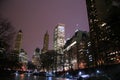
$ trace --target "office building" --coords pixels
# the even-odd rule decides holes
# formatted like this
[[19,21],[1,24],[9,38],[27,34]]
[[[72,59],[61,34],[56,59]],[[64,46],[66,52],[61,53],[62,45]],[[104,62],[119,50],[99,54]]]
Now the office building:
[[36,48],[32,57],[32,62],[36,67],[38,70],[40,67],[40,56],[41,52],[39,48]]
[[59,52],[60,54],[60,52],[63,47],[65,43],[65,25],[63,24],[59,24],[55,27],[54,32],[54,43],[53,41],[54,50]]
[[25,53],[24,49],[21,49],[19,55],[19,63],[23,64],[22,65],[22,69],[24,70],[28,70],[27,69],[28,57],[26,51]]
[[91,55],[93,55],[94,59],[94,66],[105,65],[112,64],[116,64],[120,62],[120,32],[118,31],[120,23],[120,17],[119,19],[120,15],[120,11],[119,9],[120,9],[119,5],[120,1],[116,0],[86,0],[88,14],[88,18],[90,31],[90,41],[91,45],[90,50]]
[[65,44],[64,49],[64,61],[65,63],[64,64],[65,70],[70,68],[71,70],[71,68],[74,69],[81,69],[89,67],[89,66],[91,62],[91,60],[89,60],[89,55],[90,57],[89,50],[88,46],[89,38],[88,32],[79,30],[76,30],[75,34],[71,37],[73,38],[68,39]]

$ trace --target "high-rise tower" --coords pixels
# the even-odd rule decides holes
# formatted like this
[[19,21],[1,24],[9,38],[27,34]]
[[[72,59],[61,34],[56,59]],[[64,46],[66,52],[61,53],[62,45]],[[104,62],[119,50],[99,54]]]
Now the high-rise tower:
[[44,41],[43,46],[42,53],[44,53],[48,51],[49,41],[49,36],[48,31],[47,31],[44,36]]
[[23,36],[22,30],[19,30],[19,31],[16,37],[14,50],[16,54],[17,53],[18,53],[18,55],[21,49],[22,40]]
[[53,44],[54,49],[59,55],[56,56],[56,65],[57,67],[56,68],[58,71],[63,69],[63,61],[60,59],[62,59],[62,55],[60,54],[63,54],[63,49],[65,42],[65,24],[57,24],[57,25],[54,30],[54,37],[53,41],[54,39]]
[[94,57],[94,64],[97,65],[110,64],[119,63],[120,61],[120,41],[119,43],[120,38],[119,38],[120,36],[117,30],[118,28],[119,23],[120,25],[120,19],[117,18],[116,15],[119,17],[120,16],[119,14],[120,12],[117,12],[112,9],[116,6],[113,4],[117,4],[115,2],[119,0],[86,0],[87,5],[88,17],[89,24],[90,30],[90,41],[91,43],[90,52]]
[[54,32],[54,50],[58,51],[62,49],[65,43],[65,25],[63,24],[59,24],[55,27]]

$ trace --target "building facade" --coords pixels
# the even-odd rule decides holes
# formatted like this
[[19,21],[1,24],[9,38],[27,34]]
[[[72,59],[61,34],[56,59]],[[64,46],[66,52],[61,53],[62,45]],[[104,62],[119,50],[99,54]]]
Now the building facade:
[[[91,44],[90,51],[91,55],[93,55],[94,59],[94,66],[105,65],[111,64],[115,64],[120,62],[120,41],[119,43],[120,38],[119,31],[117,30],[120,23],[120,19],[116,18],[119,17],[119,15],[120,17],[119,12],[114,12],[116,11],[112,10],[115,6],[115,5],[119,6],[116,3],[117,0],[86,0],[88,14],[88,18],[90,31],[90,40]],[[115,20],[117,19],[118,21]],[[117,14],[117,17],[116,16]]]
[[53,41],[54,39],[53,44],[54,50],[56,51],[58,55],[56,57],[56,66],[58,67],[56,67],[58,71],[61,71],[63,68],[62,64],[63,62],[61,58],[62,58],[63,50],[63,49],[65,42],[65,24],[59,24],[55,27],[54,32],[54,37]]
[[62,49],[65,43],[65,25],[63,24],[59,24],[55,27],[54,32],[54,41],[53,42],[54,50],[59,52],[60,49],[61,51],[61,47]]
[[23,64],[22,65],[22,69],[24,70],[27,70],[28,58],[27,53],[23,50],[25,49],[21,49],[21,50],[19,54],[19,63]]
[[40,62],[40,56],[41,52],[39,48],[36,48],[32,57],[32,63],[35,65],[37,69],[40,69],[41,64],[40,66],[41,63]]
[[88,47],[89,37],[88,33],[84,31],[77,30],[74,35],[70,39],[66,41],[66,43],[64,47],[64,61],[65,63],[64,64],[65,70],[73,68],[71,69],[81,69],[86,68],[90,65],[87,63],[90,63],[89,56],[89,51]]

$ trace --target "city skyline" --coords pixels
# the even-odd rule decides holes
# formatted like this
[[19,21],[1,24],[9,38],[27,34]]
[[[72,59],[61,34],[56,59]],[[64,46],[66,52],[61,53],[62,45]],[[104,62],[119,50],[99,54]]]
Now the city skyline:
[[27,80],[25,79],[36,80],[67,80],[71,79],[82,80],[119,80],[120,78],[120,33],[119,29],[120,23],[120,0],[0,0],[0,73],[0,79],[7,80]]
[[55,27],[58,23],[62,23],[66,25],[65,30],[66,38],[70,38],[74,33],[76,29],[79,29],[85,31],[89,31],[87,16],[86,4],[85,0],[64,0],[66,1],[62,0],[58,1],[54,0],[50,1],[39,0],[31,1],[28,2],[27,0],[26,1],[20,0],[18,1],[14,0],[10,0],[12,1],[7,1],[3,2],[0,8],[0,11],[3,17],[7,18],[12,24],[16,29],[16,31],[19,31],[21,29],[23,32],[23,40],[22,47],[28,54],[30,60],[33,54],[35,49],[38,47],[41,49],[43,48],[43,42],[44,34],[48,31],[49,36],[50,34],[49,49],[53,49],[53,31]]

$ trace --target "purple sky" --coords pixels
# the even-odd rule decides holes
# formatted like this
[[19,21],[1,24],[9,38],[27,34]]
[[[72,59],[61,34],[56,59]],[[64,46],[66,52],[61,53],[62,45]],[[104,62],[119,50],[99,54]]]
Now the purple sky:
[[66,38],[70,38],[74,33],[76,29],[79,29],[85,31],[89,31],[87,17],[86,5],[85,0],[7,0],[1,5],[0,9],[0,13],[2,13],[2,17],[3,16],[9,20],[16,29],[17,30],[21,29],[23,32],[23,42],[22,47],[28,54],[30,60],[36,47],[38,47],[41,49],[43,46],[43,39],[44,35],[48,29],[49,36],[50,38],[49,45],[49,49],[54,49],[52,48],[53,38],[53,31],[55,27],[58,23],[62,23],[65,24],[65,30]]

